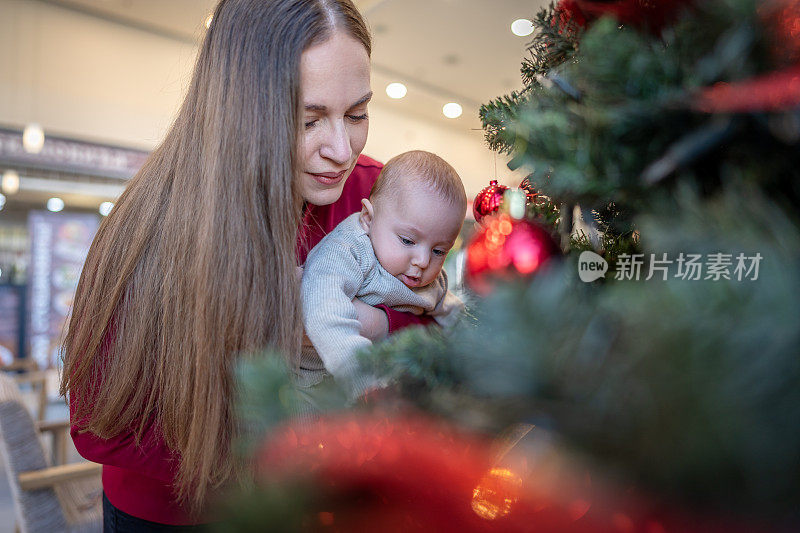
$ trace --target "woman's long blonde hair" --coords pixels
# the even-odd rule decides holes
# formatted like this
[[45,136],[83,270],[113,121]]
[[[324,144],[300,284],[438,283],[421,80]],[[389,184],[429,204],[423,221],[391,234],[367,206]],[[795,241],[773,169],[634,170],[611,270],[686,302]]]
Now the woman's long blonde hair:
[[73,404],[72,420],[103,439],[133,431],[139,441],[146,432],[154,431],[181,460],[175,484],[177,497],[192,511],[200,511],[210,490],[236,477],[231,443],[238,432],[232,405],[235,385],[231,370],[237,354],[270,346],[290,355],[298,352],[302,335],[295,251],[302,201],[295,179],[300,102],[299,62],[302,52],[313,44],[325,41],[336,28],[348,33],[370,50],[370,37],[363,20],[350,0],[222,0],[214,12],[213,22],[202,44],[187,96],[170,131],[126,189],[98,231],[84,265],[63,350],[62,394],[69,393]]

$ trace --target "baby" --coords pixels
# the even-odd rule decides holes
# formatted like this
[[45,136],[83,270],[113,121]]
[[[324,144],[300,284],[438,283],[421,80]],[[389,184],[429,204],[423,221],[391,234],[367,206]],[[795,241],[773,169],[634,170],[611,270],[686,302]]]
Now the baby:
[[392,158],[384,167],[372,189],[369,200],[362,200],[362,210],[347,217],[311,251],[305,264],[302,282],[303,311],[305,330],[315,349],[305,348],[300,361],[300,385],[311,386],[322,381],[328,371],[353,399],[376,384],[373,379],[359,373],[356,352],[371,345],[371,341],[360,335],[360,325],[352,299],[357,298],[370,305],[384,304],[398,310],[430,315],[441,325],[451,325],[463,307],[461,301],[448,291],[448,281],[442,266],[462,227],[467,201],[464,187],[456,171],[440,157],[426,151],[410,151]]

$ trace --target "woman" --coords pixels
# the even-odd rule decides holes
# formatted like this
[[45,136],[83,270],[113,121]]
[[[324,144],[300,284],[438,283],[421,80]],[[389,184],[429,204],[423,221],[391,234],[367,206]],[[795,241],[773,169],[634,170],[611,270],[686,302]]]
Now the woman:
[[[272,346],[288,354],[298,354],[302,336],[296,263],[328,231],[356,209],[376,178],[381,165],[359,155],[366,141],[368,123],[370,38],[362,18],[350,0],[223,0],[218,6],[200,52],[188,93],[171,130],[130,184],[100,228],[85,263],[64,348],[62,394],[69,393],[74,443],[84,457],[103,464],[104,508],[107,529],[192,524],[206,520],[202,512],[215,490],[240,478],[230,447],[237,433],[231,401],[235,386],[230,372],[237,354]],[[391,329],[416,321],[415,317],[358,305],[365,335],[377,340]]]

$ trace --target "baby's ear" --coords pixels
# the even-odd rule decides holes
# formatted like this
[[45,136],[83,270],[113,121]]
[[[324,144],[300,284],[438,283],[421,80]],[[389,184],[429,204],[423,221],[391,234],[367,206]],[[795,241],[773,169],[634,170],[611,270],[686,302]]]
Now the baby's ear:
[[362,208],[359,217],[359,221],[363,229],[367,232],[369,232],[374,215],[373,207],[371,203],[368,199],[362,199]]

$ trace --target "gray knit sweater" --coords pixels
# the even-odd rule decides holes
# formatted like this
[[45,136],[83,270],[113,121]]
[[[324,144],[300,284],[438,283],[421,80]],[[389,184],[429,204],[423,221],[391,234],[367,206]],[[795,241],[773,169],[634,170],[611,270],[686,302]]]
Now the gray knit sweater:
[[370,346],[372,341],[360,335],[360,325],[352,299],[357,298],[370,305],[384,304],[397,310],[430,315],[442,326],[452,325],[464,304],[448,290],[447,276],[443,270],[432,283],[412,290],[386,271],[378,262],[368,236],[359,221],[359,213],[355,213],[344,220],[312,249],[305,263],[302,282],[303,315],[306,333],[316,349],[304,349],[300,361],[299,385],[309,387],[320,383],[329,372],[353,399],[378,383],[370,376],[363,375],[359,370],[356,353]]

